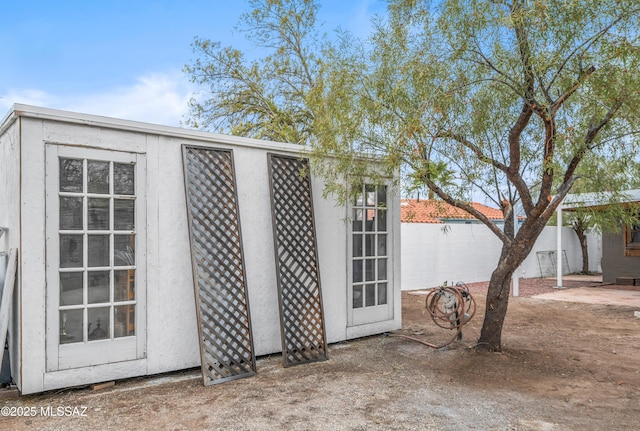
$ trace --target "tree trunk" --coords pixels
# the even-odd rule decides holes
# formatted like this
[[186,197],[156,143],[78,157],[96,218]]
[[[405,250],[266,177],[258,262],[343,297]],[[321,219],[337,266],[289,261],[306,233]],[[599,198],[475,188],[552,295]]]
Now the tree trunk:
[[588,250],[586,234],[585,234],[587,226],[587,217],[578,215],[573,217],[570,223],[571,228],[576,234],[580,244],[582,253],[582,273],[587,274],[589,273],[589,265]]
[[511,287],[512,275],[530,252],[534,241],[521,238],[518,242],[514,242],[510,247],[504,246],[502,252],[499,262],[491,277],[487,293],[485,315],[480,337],[476,346],[478,350],[500,351],[502,346],[501,338],[504,321],[507,311]]
[[589,259],[588,254],[587,239],[584,230],[575,230],[578,237],[582,252],[582,273],[587,274],[589,273]]
[[486,307],[485,316],[480,337],[477,344],[477,348],[481,350],[496,351],[501,351],[501,339],[502,329],[508,306],[508,302],[510,294],[511,277],[515,269],[511,270],[505,268],[501,270],[502,261],[498,268],[492,274],[489,285],[486,300]]

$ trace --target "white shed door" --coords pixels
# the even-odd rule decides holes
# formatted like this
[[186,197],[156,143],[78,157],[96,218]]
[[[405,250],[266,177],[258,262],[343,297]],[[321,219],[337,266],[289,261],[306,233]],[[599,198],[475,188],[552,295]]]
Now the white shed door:
[[393,318],[393,283],[392,270],[391,233],[389,229],[387,205],[387,186],[365,185],[352,204],[351,237],[350,241],[351,259],[352,264],[349,272],[350,286],[348,297],[350,306],[348,319],[351,326],[389,320]]
[[144,191],[146,187],[145,156],[138,154],[47,144],[46,156],[47,278],[47,370],[51,371],[139,359],[145,356],[145,269],[146,221]]

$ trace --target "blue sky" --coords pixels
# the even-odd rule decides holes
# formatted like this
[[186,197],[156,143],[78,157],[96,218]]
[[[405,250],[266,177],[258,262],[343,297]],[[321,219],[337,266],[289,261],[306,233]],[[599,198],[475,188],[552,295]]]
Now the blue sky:
[[[156,0],[117,0],[95,1],[87,0],[41,1],[22,0],[5,2],[2,9],[3,20],[0,26],[0,118],[4,117],[14,102],[175,126],[179,125],[187,111],[187,102],[194,89],[182,71],[183,66],[195,57],[191,45],[195,36],[248,50],[245,37],[234,30],[240,15],[250,7],[244,0],[190,0],[178,1]],[[384,11],[384,0],[320,0],[319,21],[324,23],[323,29],[328,32],[340,27],[361,36],[368,34],[373,15]]]

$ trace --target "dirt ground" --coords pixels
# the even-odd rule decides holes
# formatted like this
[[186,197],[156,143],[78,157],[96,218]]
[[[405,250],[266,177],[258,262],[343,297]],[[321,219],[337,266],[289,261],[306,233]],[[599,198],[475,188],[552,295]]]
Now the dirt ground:
[[[471,284],[471,290],[478,303],[478,313],[465,327],[462,341],[443,349],[433,349],[407,339],[382,335],[330,345],[330,360],[283,369],[279,355],[259,359],[256,376],[204,388],[198,369],[165,376],[120,381],[113,387],[96,391],[86,388],[61,391],[0,401],[0,406],[38,412],[34,417],[0,417],[0,428],[14,430],[97,429],[201,430],[605,430],[640,430],[640,318],[634,317],[634,307],[598,305],[537,299],[530,295],[551,291],[552,280],[521,280],[520,297],[512,298],[503,333],[503,351],[499,353],[481,353],[473,349],[482,324],[486,283]],[[432,342],[448,337],[431,322],[424,309],[424,296],[403,292],[403,328],[400,333]],[[83,416],[56,416],[41,413],[48,408]],[[566,282],[565,287],[591,285],[587,283]]]

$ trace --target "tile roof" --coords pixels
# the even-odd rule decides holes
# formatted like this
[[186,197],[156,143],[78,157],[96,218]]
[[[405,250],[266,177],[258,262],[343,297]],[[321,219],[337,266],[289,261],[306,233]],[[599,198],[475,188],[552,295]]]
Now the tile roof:
[[[454,207],[440,200],[427,200],[401,199],[401,223],[443,223],[447,220],[454,219],[463,219],[474,220],[475,218],[466,212],[456,207]],[[479,211],[486,215],[489,219],[499,221],[503,220],[503,214],[501,210],[494,208],[475,202],[469,203]]]

